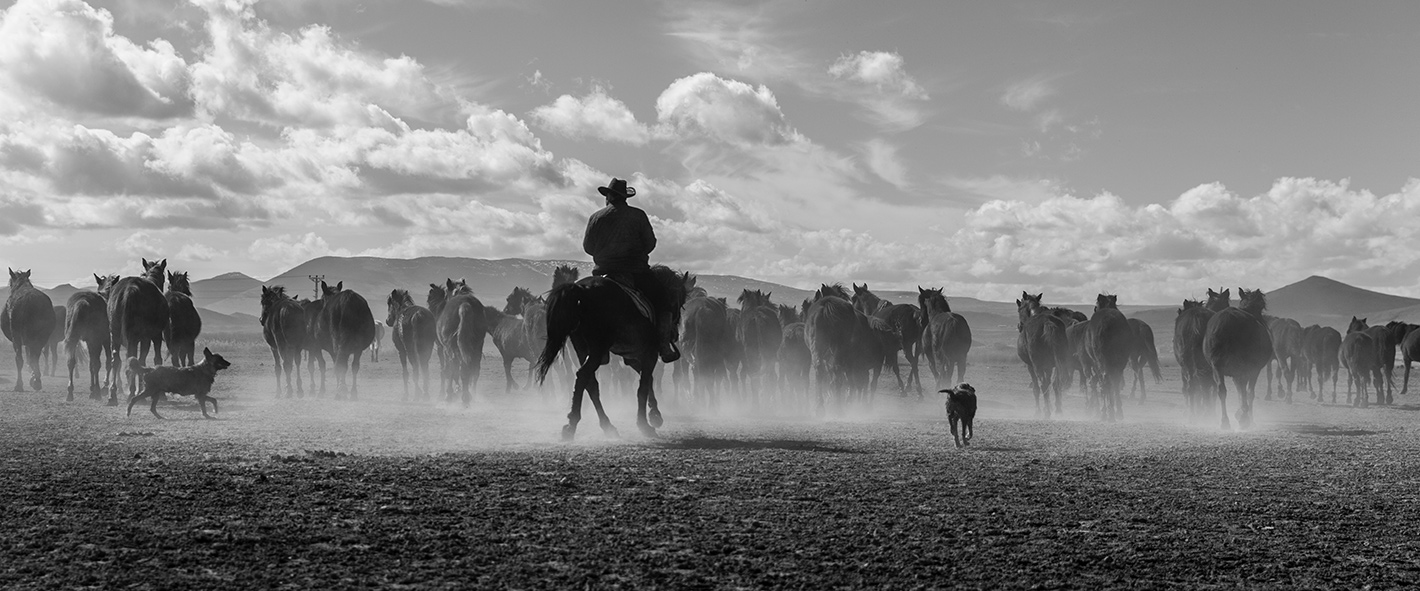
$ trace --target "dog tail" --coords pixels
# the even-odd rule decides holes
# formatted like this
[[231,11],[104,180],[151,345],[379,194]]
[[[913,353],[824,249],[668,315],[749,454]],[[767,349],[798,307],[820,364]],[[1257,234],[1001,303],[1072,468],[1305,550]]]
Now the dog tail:
[[139,376],[144,376],[153,369],[144,367],[139,359],[135,357],[129,357],[127,364],[129,371]]

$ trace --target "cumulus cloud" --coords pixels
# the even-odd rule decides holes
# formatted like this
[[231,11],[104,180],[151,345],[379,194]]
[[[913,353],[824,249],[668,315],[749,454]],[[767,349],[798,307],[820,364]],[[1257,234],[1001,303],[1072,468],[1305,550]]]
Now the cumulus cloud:
[[597,88],[583,98],[562,95],[551,104],[539,107],[528,115],[541,126],[557,134],[572,138],[590,138],[641,146],[650,139],[650,130],[638,121],[623,102],[607,95],[604,89]]
[[878,92],[919,100],[926,100],[930,97],[923,87],[904,70],[904,60],[901,55],[893,52],[869,51],[864,50],[853,56],[842,56],[829,68],[829,73],[836,78],[849,80],[875,87]]
[[391,127],[395,118],[414,118],[440,125],[456,123],[463,113],[463,102],[433,80],[423,65],[409,56],[379,57],[343,44],[328,26],[310,25],[293,34],[277,31],[253,15],[254,0],[197,0],[208,15],[206,26],[212,42],[200,61],[191,66],[192,94],[203,112],[278,126],[326,127],[344,125]]
[[1409,247],[1420,235],[1409,223],[1420,211],[1420,180],[1412,180],[1399,193],[1383,196],[1350,189],[1347,183],[1304,178],[1282,178],[1265,194],[1243,197],[1214,182],[1193,188],[1169,203],[1134,206],[1109,193],[1087,198],[1059,195],[1034,204],[1018,201],[993,200],[968,213],[967,227],[953,235],[948,245],[971,264],[959,267],[979,283],[1003,286],[996,296],[1005,297],[1018,287],[1057,286],[1069,297],[1082,301],[1094,292],[1115,291],[1145,302],[1173,301],[1193,291],[1179,292],[1181,286],[1223,283],[1271,288],[1315,274],[1370,284],[1411,285],[1420,268],[1420,256]]
[[11,101],[28,102],[37,99],[80,114],[163,119],[188,115],[193,111],[188,65],[168,41],[157,39],[142,47],[113,32],[113,16],[106,10],[95,8],[80,0],[20,0],[0,14],[0,82],[0,95]]
[[660,95],[656,102],[658,121],[677,134],[684,136],[708,138],[739,146],[782,145],[802,141],[802,136],[788,125],[775,97],[765,86],[754,87],[743,82],[723,79],[706,71],[676,80]]

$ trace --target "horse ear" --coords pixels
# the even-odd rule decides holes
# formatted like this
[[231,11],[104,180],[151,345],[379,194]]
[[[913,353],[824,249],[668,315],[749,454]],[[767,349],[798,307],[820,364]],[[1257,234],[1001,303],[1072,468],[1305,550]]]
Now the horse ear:
[[161,270],[165,270],[167,262],[165,258],[157,263],[157,267]]
[[335,288],[335,292],[343,291],[343,281],[339,282],[338,282]]
[[102,284],[102,280],[99,275],[98,276],[95,272],[94,277],[96,284]]
[[1036,295],[1035,298],[1038,301],[1043,301],[1043,292],[1040,292],[1042,293]]

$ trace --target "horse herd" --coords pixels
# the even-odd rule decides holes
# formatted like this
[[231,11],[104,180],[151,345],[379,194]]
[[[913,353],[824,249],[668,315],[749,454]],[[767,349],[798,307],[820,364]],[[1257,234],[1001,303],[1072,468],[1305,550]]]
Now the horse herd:
[[[183,367],[192,365],[195,357],[195,342],[202,329],[201,318],[192,302],[188,273],[166,272],[166,260],[152,262],[142,259],[144,272],[141,276],[124,277],[95,275],[97,290],[76,292],[63,306],[53,306],[50,298],[30,283],[31,271],[9,271],[10,295],[0,315],[0,327],[14,346],[17,378],[14,391],[24,391],[22,376],[26,362],[31,368],[30,386],[38,391],[42,387],[40,355],[47,351],[52,359],[57,359],[56,347],[62,342],[66,352],[69,376],[68,400],[73,400],[74,378],[81,346],[87,353],[91,398],[101,397],[99,372],[103,369],[106,387],[110,392],[109,405],[116,405],[119,385],[117,378],[124,346],[128,356],[144,360],[151,348],[155,364],[161,362],[163,344],[167,344],[173,365]],[[130,376],[130,392],[134,384]]]
[[[357,397],[361,356],[389,327],[402,367],[405,397],[430,397],[430,361],[436,352],[441,360],[441,389],[447,401],[470,404],[478,382],[485,339],[491,337],[502,358],[507,391],[519,387],[511,365],[519,359],[530,363],[525,387],[553,372],[573,382],[574,400],[566,435],[574,433],[584,391],[601,411],[595,372],[615,354],[626,359],[624,367],[641,374],[638,396],[643,401],[638,423],[649,432],[660,422],[653,391],[654,337],[625,328],[650,320],[628,295],[603,278],[580,279],[576,267],[556,268],[547,298],[517,286],[500,309],[482,304],[465,280],[431,283],[423,307],[404,288],[390,291],[384,322],[377,321],[363,295],[322,281],[319,299],[307,300],[288,294],[283,286],[262,286],[259,321],[272,354],[278,394],[297,396],[306,393],[300,365],[304,355],[312,393],[325,393],[325,355],[335,363],[336,397]],[[917,305],[886,302],[863,285],[824,284],[797,306],[774,303],[770,293],[744,288],[734,305],[696,285],[696,276],[657,267],[677,307],[678,339],[685,358],[674,365],[673,386],[709,408],[734,399],[749,405],[777,401],[823,412],[830,405],[869,401],[885,368],[893,371],[900,395],[924,393],[919,368],[923,356],[938,387],[963,381],[973,338],[967,319],[952,311],[941,289],[918,288]],[[1296,389],[1305,388],[1318,401],[1329,378],[1335,403],[1339,366],[1349,370],[1347,402],[1365,407],[1373,383],[1378,404],[1393,403],[1395,351],[1404,355],[1406,394],[1411,360],[1420,356],[1420,326],[1397,322],[1373,327],[1354,317],[1347,332],[1264,314],[1266,302],[1261,290],[1239,289],[1239,304],[1234,308],[1229,290],[1209,290],[1206,302],[1186,300],[1176,316],[1173,343],[1187,402],[1195,417],[1209,411],[1215,398],[1223,404],[1222,427],[1229,428],[1226,378],[1231,378],[1239,398],[1236,419],[1240,427],[1250,426],[1257,379],[1266,368],[1270,400],[1276,375],[1278,397],[1290,403]],[[116,405],[123,357],[145,360],[151,347],[155,366],[166,342],[173,366],[191,366],[202,321],[193,303],[187,273],[166,272],[166,261],[142,261],[142,276],[95,276],[97,290],[76,292],[64,306],[52,306],[49,297],[29,283],[30,271],[10,271],[10,296],[0,317],[0,327],[15,347],[17,374],[29,363],[31,388],[41,388],[40,355],[62,343],[67,354],[69,401],[81,350],[87,350],[91,398],[108,389],[110,405]],[[1120,313],[1115,295],[1099,295],[1092,314],[1042,305],[1043,294],[1024,293],[1017,302],[1017,354],[1028,370],[1039,416],[1062,412],[1061,390],[1077,378],[1089,409],[1107,421],[1121,418],[1125,371],[1133,370],[1133,390],[1145,396],[1145,368],[1162,381],[1153,331],[1147,323]],[[561,353],[570,342],[578,362]],[[898,361],[900,351],[908,366],[905,379]]]

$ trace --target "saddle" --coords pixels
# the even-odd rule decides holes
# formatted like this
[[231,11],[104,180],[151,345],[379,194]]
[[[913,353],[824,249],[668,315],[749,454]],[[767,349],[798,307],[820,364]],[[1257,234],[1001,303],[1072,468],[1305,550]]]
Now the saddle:
[[625,294],[631,299],[638,310],[648,321],[655,322],[656,320],[649,302],[645,298],[643,294],[633,286],[618,280],[610,275],[607,275],[602,277],[608,280],[622,289]]

